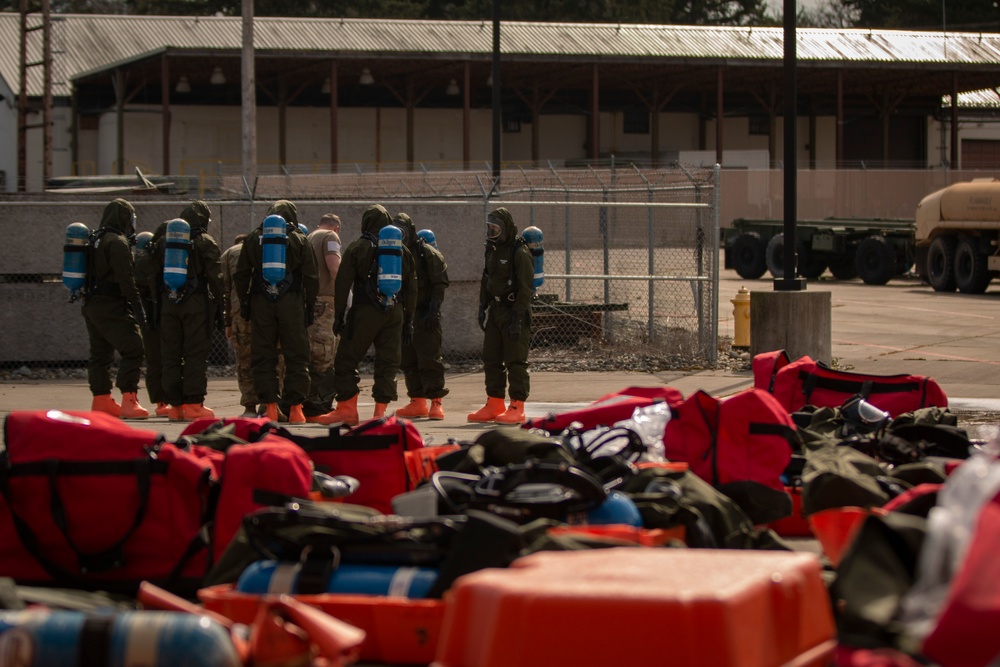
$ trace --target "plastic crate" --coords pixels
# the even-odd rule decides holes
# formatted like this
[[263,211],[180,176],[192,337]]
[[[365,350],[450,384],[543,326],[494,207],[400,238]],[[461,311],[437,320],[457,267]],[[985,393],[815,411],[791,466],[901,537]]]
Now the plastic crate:
[[715,550],[614,548],[588,551],[538,553],[515,561],[509,569],[486,569],[459,578],[446,595],[444,623],[434,665],[438,667],[550,667],[557,665],[698,665],[752,667],[828,665],[836,646],[831,606],[816,555],[804,553]]

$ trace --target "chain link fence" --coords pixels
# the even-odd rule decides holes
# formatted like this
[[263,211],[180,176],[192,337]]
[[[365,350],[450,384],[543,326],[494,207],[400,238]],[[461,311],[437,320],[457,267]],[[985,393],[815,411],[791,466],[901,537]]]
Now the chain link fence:
[[[443,309],[444,356],[453,369],[477,366],[483,337],[475,321],[483,263],[486,213],[500,205],[510,210],[520,231],[536,226],[544,235],[544,282],[534,295],[531,366],[557,370],[596,369],[658,369],[714,366],[718,348],[719,202],[717,170],[649,169],[613,165],[573,170],[516,170],[504,173],[498,188],[487,173],[471,172],[421,172],[263,176],[251,187],[233,180],[204,195],[214,214],[209,230],[224,251],[237,235],[258,225],[271,201],[288,198],[296,202],[300,220],[312,230],[323,213],[336,212],[344,222],[340,235],[345,246],[359,237],[362,212],[373,203],[381,203],[393,214],[406,211],[419,229],[432,229],[449,266],[450,284]],[[60,278],[63,236],[68,223],[81,220],[94,229],[108,198],[71,201],[36,200],[0,201],[7,222],[21,221],[30,238],[0,247],[0,325],[6,333],[0,341],[0,377],[48,375],[82,377],[88,346],[79,303],[70,304]],[[152,201],[130,198],[137,210],[137,230],[152,230],[162,221],[175,217],[189,200],[182,198]],[[222,333],[215,336],[210,359],[216,374],[230,374],[234,356]]]

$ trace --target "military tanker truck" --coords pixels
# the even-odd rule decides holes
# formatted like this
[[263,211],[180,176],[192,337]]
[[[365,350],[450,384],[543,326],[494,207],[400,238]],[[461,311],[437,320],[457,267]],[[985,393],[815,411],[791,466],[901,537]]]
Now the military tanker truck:
[[916,265],[918,274],[937,291],[953,291],[957,288],[961,293],[978,294],[984,293],[992,279],[1000,274],[1000,180],[993,178],[983,178],[951,185],[924,197],[918,205],[916,212]]

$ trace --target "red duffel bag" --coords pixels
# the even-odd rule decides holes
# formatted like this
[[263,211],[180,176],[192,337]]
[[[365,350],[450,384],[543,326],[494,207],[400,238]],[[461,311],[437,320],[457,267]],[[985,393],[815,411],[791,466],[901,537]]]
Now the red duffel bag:
[[11,412],[3,423],[6,447],[0,456],[0,574],[24,584],[51,585],[134,593],[140,581],[148,580],[172,591],[189,593],[196,589],[207,570],[207,541],[202,529],[206,521],[205,508],[212,470],[209,462],[164,441],[155,431],[135,429],[118,419],[100,412],[64,412],[54,410]]
[[393,416],[364,422],[352,428],[331,427],[328,435],[319,437],[300,436],[282,430],[281,434],[301,447],[311,458],[317,471],[335,476],[344,475],[355,478],[359,483],[357,490],[345,498],[348,503],[370,507],[386,514],[392,514],[391,500],[395,496],[413,489],[405,452],[424,448],[423,439],[412,421]]
[[798,445],[796,427],[790,416],[772,395],[757,389],[748,389],[725,398],[719,399],[699,390],[674,409],[664,435],[665,456],[672,461],[687,462],[691,471],[737,502],[755,524],[767,523],[791,515],[792,504],[781,478],[791,459],[793,451]]
[[807,356],[791,361],[783,351],[758,354],[752,362],[755,388],[767,390],[791,413],[799,410],[806,405],[821,407],[839,407],[854,395],[860,395],[877,408],[887,412],[894,418],[901,414],[932,406],[944,408],[948,405],[945,393],[934,379],[925,376],[908,374],[882,375],[851,372],[832,368]]
[[672,410],[684,400],[680,391],[670,387],[629,387],[617,392],[603,396],[585,407],[560,413],[551,413],[544,417],[529,419],[522,426],[526,428],[540,428],[552,434],[558,434],[575,422],[581,424],[584,431],[601,426],[609,426],[632,417],[636,408],[645,407],[661,400],[666,402]]

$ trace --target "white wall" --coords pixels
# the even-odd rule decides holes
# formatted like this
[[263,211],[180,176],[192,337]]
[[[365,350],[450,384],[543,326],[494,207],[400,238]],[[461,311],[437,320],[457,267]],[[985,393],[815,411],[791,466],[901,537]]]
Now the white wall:
[[[236,107],[176,107],[172,108],[171,173],[214,173],[219,163],[237,170],[242,157],[240,109]],[[378,163],[390,169],[406,161],[406,114],[404,109],[345,108],[339,111],[338,161],[343,165],[358,163],[370,169]],[[457,165],[463,160],[461,109],[417,109],[414,116],[414,159],[419,163]],[[327,108],[288,108],[286,160],[291,165],[315,164],[320,170],[329,163],[329,112]],[[153,174],[162,172],[161,119],[157,106],[125,114],[125,174],[130,172],[134,164]],[[584,115],[542,115],[539,157],[543,162],[587,158],[587,121]],[[115,113],[103,114],[96,132],[80,132],[80,162],[83,167],[93,160],[99,174],[115,174]],[[660,152],[698,150],[698,114],[664,113],[660,117]],[[607,113],[600,116],[601,154],[649,153],[651,135],[624,135],[621,114]],[[471,111],[470,160],[474,166],[485,165],[492,159],[492,122],[490,109]],[[278,165],[277,108],[261,106],[258,110],[258,159],[262,165]],[[725,118],[724,139],[726,151],[767,151],[768,136],[749,136],[747,117]],[[520,133],[502,133],[502,158],[505,163],[528,162],[531,158],[531,122],[522,122]],[[816,157],[819,166],[832,165],[835,157],[835,117],[817,117]],[[68,150],[68,118],[57,120],[54,176],[70,173]],[[1000,124],[962,122],[961,136],[968,138],[1000,138]],[[928,167],[939,164],[941,134],[938,122],[928,121]],[[29,182],[40,184],[40,132],[28,133],[39,145],[29,147]],[[799,117],[797,154],[800,165],[808,164],[809,118]],[[783,157],[783,123],[780,116],[775,125],[775,160]],[[706,151],[715,150],[715,122],[705,122]],[[8,152],[16,160],[16,141],[4,142]],[[16,112],[3,107],[0,114],[13,113],[12,126],[16,128]],[[945,132],[945,155],[950,136]],[[68,117],[68,108],[56,111]]]
[[0,119],[0,169],[4,176],[4,184],[0,187],[0,191],[11,192],[16,191],[17,183],[17,103],[14,93],[4,79],[0,76]]

